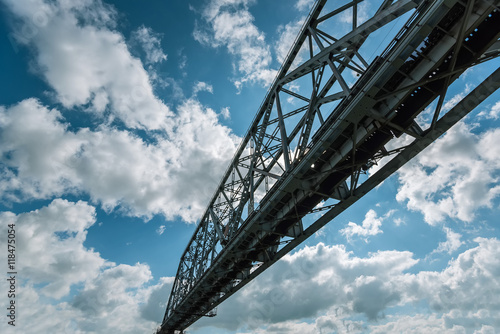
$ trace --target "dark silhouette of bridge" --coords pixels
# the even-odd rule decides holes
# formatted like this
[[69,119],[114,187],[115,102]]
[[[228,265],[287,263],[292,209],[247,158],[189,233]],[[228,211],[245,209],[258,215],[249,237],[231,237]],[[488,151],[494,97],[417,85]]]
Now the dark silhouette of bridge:
[[[349,1],[337,8],[330,8],[336,1],[318,0],[313,6],[277,76],[267,93],[250,127],[215,192],[181,259],[164,318],[158,333],[179,333],[201,317],[213,315],[214,308],[371,190],[431,143],[472,110],[499,87],[499,68],[491,68],[493,73],[450,110],[443,109],[447,88],[467,69],[499,56],[500,13],[498,0],[411,0],[383,1],[374,16],[358,25],[358,0]],[[403,17],[406,21],[384,50],[375,57],[373,44],[368,44],[374,35],[389,32],[388,23]],[[351,14],[352,30],[338,37],[337,16]]]

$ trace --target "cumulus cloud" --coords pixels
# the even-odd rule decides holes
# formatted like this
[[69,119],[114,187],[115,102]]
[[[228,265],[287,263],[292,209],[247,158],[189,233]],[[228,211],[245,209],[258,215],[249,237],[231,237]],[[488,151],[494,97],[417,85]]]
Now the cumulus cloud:
[[72,320],[75,328],[79,329],[84,333],[106,333],[117,330],[124,333],[149,333],[156,327],[161,320],[168,300],[168,294],[172,287],[173,277],[164,277],[159,279],[157,284],[151,285],[152,276],[149,267],[144,264],[138,263],[132,266],[122,264],[102,271],[96,279],[87,282],[83,290],[74,297],[70,305],[76,315]]
[[135,30],[132,34],[132,39],[141,45],[146,55],[146,62],[150,64],[159,63],[163,61],[167,60],[167,55],[163,53],[161,45],[161,35],[155,32],[149,27],[142,26]]
[[499,283],[500,265],[496,260],[500,252],[500,241],[496,239],[477,238],[473,240],[478,244],[478,246],[465,251],[454,260],[450,261],[449,265],[442,273],[428,272],[422,272],[415,276],[419,285],[419,289],[428,299],[432,308],[436,310],[444,310],[449,311],[456,310],[462,312],[476,312],[482,309],[499,311],[500,302],[489,297],[495,295],[499,292],[500,287]]
[[197,96],[197,94],[201,91],[205,91],[211,93],[213,93],[213,86],[205,82],[203,82],[197,81],[194,86],[193,89],[193,96]]
[[95,208],[82,201],[73,203],[60,199],[56,199],[48,206],[38,210],[17,215],[9,212],[0,212],[2,235],[7,235],[7,224],[15,224],[16,228],[17,251],[22,261],[18,262],[18,271],[23,273],[23,277],[29,277],[32,283],[45,285],[41,290],[44,295],[58,299],[68,294],[72,285],[81,282],[94,278],[102,267],[109,265],[97,252],[87,249],[82,245],[86,235],[86,230],[95,223]]
[[144,294],[147,298],[146,302],[142,304],[140,309],[142,317],[147,320],[158,322],[162,320],[167,306],[169,295],[171,291],[175,278],[173,277],[161,277],[158,284],[148,287]]
[[[326,246],[320,244],[302,249],[291,255],[287,255],[239,293],[220,306],[216,318],[200,320],[192,329],[198,329],[209,325],[243,333],[263,333],[302,332],[306,333],[339,332],[364,332],[367,324],[359,315],[375,321],[368,322],[370,332],[400,332],[419,333],[425,328],[432,332],[456,330],[460,332],[471,332],[500,328],[500,302],[490,297],[500,293],[500,264],[496,260],[500,254],[500,241],[496,239],[475,238],[477,246],[466,250],[441,271],[423,271],[415,273],[408,273],[418,262],[410,251],[380,251],[364,257],[356,257],[341,246]],[[428,307],[425,314],[406,312],[398,314],[398,307],[405,306],[409,309],[418,304]],[[391,315],[384,316],[385,312],[392,309]],[[414,310],[422,311],[421,307]]]
[[[14,27],[32,24],[36,28],[30,36],[21,31],[14,35],[18,42],[31,48],[36,56],[34,64],[37,70],[54,90],[56,98],[64,108],[80,107],[109,119],[96,128],[72,130],[59,110],[48,108],[35,99],[26,99],[13,106],[0,106],[0,138],[7,144],[0,147],[1,198],[8,201],[20,201],[33,198],[47,199],[69,193],[75,194],[88,193],[94,203],[99,203],[107,211],[119,208],[126,214],[148,218],[155,214],[162,214],[169,219],[178,216],[190,222],[199,218],[239,140],[228,128],[219,124],[217,113],[199,103],[195,96],[200,91],[212,92],[212,85],[197,81],[192,99],[185,99],[182,93],[177,94],[179,100],[173,111],[154,95],[150,77],[140,60],[131,55],[122,35],[114,30],[116,12],[99,0],[90,0],[76,3],[63,1],[47,3],[41,0],[29,1],[29,5],[24,1],[6,1],[7,8],[15,15]],[[167,59],[160,46],[160,36],[143,26],[133,33],[133,38],[142,44],[147,54],[147,61],[153,63]],[[140,137],[129,130],[123,129],[123,124],[129,128],[147,129],[146,136]],[[122,121],[115,127],[114,119]],[[173,83],[174,91],[179,88]]]
[[[69,301],[62,299],[47,300],[32,283],[28,282],[17,287],[23,291],[15,297],[21,311],[18,315],[14,332],[11,327],[7,327],[6,322],[0,323],[0,330],[4,333],[24,333],[28,334],[43,333],[78,334],[90,333],[103,334],[118,330],[123,333],[131,334],[142,333],[151,333],[161,319],[166,306],[156,303],[156,293],[170,291],[172,278],[164,278],[159,280],[158,284],[148,286],[145,282],[148,278],[149,268],[141,264],[131,265],[120,265],[105,270],[94,280],[88,281],[85,288],[79,292]],[[6,284],[1,280],[0,287],[6,292]],[[165,298],[165,294],[160,294],[161,298]]]
[[159,135],[155,143],[146,143],[143,139],[128,132],[102,126],[96,130],[82,129],[71,132],[58,110],[47,108],[34,99],[27,99],[9,108],[0,107],[0,141],[6,144],[0,147],[0,165],[2,176],[0,184],[3,200],[20,201],[32,198],[46,199],[68,193],[88,193],[94,202],[99,203],[108,211],[119,208],[126,214],[148,218],[155,214],[162,214],[169,219],[177,216],[189,222],[199,219],[213,190],[235,149],[238,140],[228,128],[218,123],[218,115],[212,109],[203,107],[197,100],[187,100],[179,106],[174,128],[170,129],[168,138]]
[[[343,246],[326,246],[321,243],[312,247],[306,247],[291,255],[286,256],[239,293],[220,306],[217,317],[209,320],[203,319],[196,327],[204,325],[220,326],[234,331],[238,328],[247,328],[252,332],[264,325],[287,326],[300,319],[320,316],[329,310],[338,318],[334,322],[354,313],[364,314],[371,319],[377,318],[386,307],[397,304],[402,297],[402,292],[392,283],[392,278],[401,275],[418,262],[410,252],[382,251],[372,254],[365,258],[359,258],[346,251]],[[325,327],[327,324],[326,319],[322,318]],[[246,310],[243,314],[242,309]]]
[[373,332],[380,333],[388,329],[411,333],[421,332],[422,328],[428,327],[431,334],[445,331],[475,333],[487,332],[493,328],[496,332],[500,327],[500,302],[491,297],[500,293],[500,264],[496,260],[500,253],[500,241],[496,239],[477,238],[473,240],[479,245],[465,251],[449,263],[447,268],[440,272],[425,271],[409,276],[407,298],[416,301],[422,301],[428,304],[434,313],[428,322],[423,321],[428,315],[403,316],[389,319],[388,323],[382,326],[373,326]]
[[265,41],[265,35],[253,24],[254,18],[249,11],[249,6],[254,2],[251,0],[212,0],[205,8],[202,13],[202,23],[197,25],[193,33],[194,38],[203,45],[214,47],[224,46],[233,57],[235,61],[233,65],[238,74],[234,82],[235,86],[240,90],[245,83],[257,83],[266,86],[270,84],[276,75],[276,71],[270,68],[272,59],[270,48]]
[[[64,1],[47,3],[42,0],[25,0],[21,1],[5,0],[6,5],[17,18],[13,36],[21,44],[26,45],[33,49],[36,56],[34,64],[35,69],[55,91],[55,98],[66,108],[85,106],[90,110],[101,113],[109,108],[111,120],[116,116],[129,128],[161,129],[168,127],[172,113],[168,107],[154,95],[150,79],[140,60],[131,55],[122,35],[111,28],[115,25],[114,11],[99,0],[79,2],[70,2]],[[150,30],[145,28],[135,33],[145,46],[149,61],[160,60],[164,56],[158,48],[157,37],[153,36]]]
[[[480,208],[491,207],[495,198],[500,194],[500,187],[499,180],[496,176],[500,168],[499,158],[500,150],[497,144],[500,139],[500,129],[494,129],[488,130],[480,134],[473,133],[471,126],[461,122],[456,125],[451,129],[440,139],[398,171],[400,186],[396,199],[401,202],[406,202],[409,209],[421,212],[424,216],[425,221],[433,225],[442,221],[447,217],[455,218],[467,222],[472,222],[475,216],[475,211]],[[483,150],[486,146],[489,150]]]
[[460,246],[465,243],[464,242],[460,240],[462,236],[460,234],[453,231],[449,228],[447,227],[443,227],[443,230],[446,234],[446,241],[442,242],[439,243],[438,248],[433,251],[433,253],[439,253],[446,252],[449,254],[453,253],[455,251],[460,248]]
[[[152,277],[148,266],[143,264],[137,264],[133,266],[121,264],[108,269],[100,273],[96,279],[87,281],[84,289],[77,294],[72,301],[71,306],[76,309],[81,311],[85,316],[79,319],[78,326],[86,332],[101,331],[103,327],[113,328],[119,331],[126,331],[130,332],[130,328],[144,327],[145,322],[140,316],[140,309],[139,304],[145,302],[140,290]],[[140,323],[134,325],[133,321],[137,321]]]
[[[152,277],[149,267],[145,264],[138,263],[134,265],[116,264],[105,260],[95,251],[84,246],[88,229],[95,223],[95,208],[84,201],[72,202],[61,199],[56,199],[46,206],[34,211],[16,214],[9,212],[0,212],[0,234],[7,235],[8,224],[15,224],[16,236],[16,253],[18,257],[16,270],[19,274],[16,281],[17,287],[16,302],[20,309],[16,322],[16,331],[29,334],[34,333],[105,333],[118,330],[124,333],[150,332],[160,318],[165,306],[158,299],[166,299],[165,292],[171,288],[173,278],[160,278],[157,284],[151,284]],[[10,333],[4,320],[0,325],[1,332]],[[3,291],[8,291],[6,280],[1,280],[0,287]],[[6,238],[0,238],[0,247],[7,249]]]
[[364,237],[365,242],[368,242],[368,236],[371,236],[379,234],[384,232],[380,228],[382,221],[391,216],[393,212],[392,210],[382,217],[378,217],[376,212],[371,208],[366,214],[361,226],[353,222],[349,222],[348,224],[344,229],[340,230],[341,234],[345,235],[348,241],[351,242],[354,236]]

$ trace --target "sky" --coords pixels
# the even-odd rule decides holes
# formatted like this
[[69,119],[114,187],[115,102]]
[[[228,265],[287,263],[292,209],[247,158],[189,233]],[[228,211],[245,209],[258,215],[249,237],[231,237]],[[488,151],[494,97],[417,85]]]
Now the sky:
[[[153,0],[147,1],[55,0],[0,0],[0,255],[4,277],[9,278],[7,265],[9,230],[15,228],[15,298],[8,297],[10,285],[6,278],[0,282],[0,303],[4,311],[15,300],[15,327],[5,314],[0,322],[1,333],[152,333],[162,319],[179,260],[222,175],[251,122],[313,2],[309,0]],[[193,334],[220,333],[500,333],[500,284],[500,92],[496,92],[461,122],[387,180],[217,308],[217,317],[201,319],[187,330]],[[500,65],[498,59],[467,70],[449,90],[444,108],[448,109]],[[374,57],[391,39],[379,35],[367,58]],[[360,16],[369,17],[377,8],[373,0],[360,7]],[[342,19],[338,23],[340,31],[351,23]],[[389,30],[396,34],[399,20]]]

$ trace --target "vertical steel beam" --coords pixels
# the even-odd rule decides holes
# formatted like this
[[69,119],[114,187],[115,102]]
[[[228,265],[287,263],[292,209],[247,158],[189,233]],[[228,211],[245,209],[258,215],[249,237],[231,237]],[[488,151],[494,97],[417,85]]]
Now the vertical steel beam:
[[291,166],[289,151],[288,138],[286,132],[282,110],[278,91],[276,91],[275,95],[277,111],[280,131],[283,155],[284,163],[285,167],[285,171],[289,171]]

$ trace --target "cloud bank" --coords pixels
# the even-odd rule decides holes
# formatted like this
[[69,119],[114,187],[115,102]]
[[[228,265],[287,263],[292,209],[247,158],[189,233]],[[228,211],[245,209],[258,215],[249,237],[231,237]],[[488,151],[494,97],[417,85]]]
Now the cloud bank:
[[[327,246],[320,244],[302,249],[291,255],[286,256],[236,295],[220,306],[216,318],[202,320],[194,327],[199,328],[209,325],[243,333],[286,333],[374,332],[381,333],[396,330],[404,332],[421,332],[421,328],[428,328],[430,332],[446,331],[471,332],[499,327],[500,303],[490,296],[500,294],[500,264],[496,260],[500,254],[500,241],[496,239],[476,238],[474,247],[468,249],[449,262],[447,267],[440,271],[423,271],[411,274],[412,268],[420,261],[409,251],[379,251],[364,257],[357,257],[342,246]],[[398,308],[403,306],[413,311],[398,314]],[[422,313],[422,309],[414,305],[425,305],[423,309],[432,314]],[[303,319],[317,319],[312,322]]]
[[[341,246],[326,246],[322,243],[305,248],[286,256],[239,293],[220,306],[217,318],[202,319],[191,328],[195,334],[207,326],[211,326],[240,333],[266,333],[295,332],[313,333],[337,331],[342,332],[382,332],[396,329],[406,332],[414,332],[426,327],[432,332],[452,330],[470,332],[498,328],[500,316],[500,302],[490,297],[500,293],[500,264],[496,260],[500,255],[500,240],[493,238],[476,238],[473,245],[461,253],[441,271],[411,272],[420,261],[409,251],[379,251],[360,258]],[[113,329],[132,334],[151,330],[162,314],[174,278],[162,278],[155,282],[147,265],[138,263],[134,265],[115,264],[101,258],[97,252],[84,246],[86,232],[95,222],[95,209],[87,203],[56,200],[39,210],[18,214],[4,212],[0,214],[1,221],[0,232],[5,235],[8,224],[16,224],[19,243],[18,253],[23,259],[19,264],[19,270],[30,275],[23,275],[21,294],[18,301],[23,305],[23,313],[18,320],[20,329],[25,333],[44,332],[77,333],[105,333]],[[398,314],[398,307],[405,306],[411,310],[413,305],[421,305],[411,313]],[[422,312],[422,305],[433,313],[430,317]],[[70,295],[70,289],[78,287],[77,292]],[[6,248],[5,241],[1,239],[0,246]],[[308,318],[315,318],[313,322],[303,321]],[[6,288],[6,282],[1,282],[1,288]],[[36,329],[31,325],[34,320],[37,324]]]
[[[8,212],[0,212],[0,234],[7,235],[8,224],[14,224],[16,229],[17,279],[17,291],[16,302],[19,310],[16,322],[15,333],[102,333],[119,330],[124,333],[150,332],[159,318],[158,314],[164,311],[165,305],[158,303],[157,298],[165,298],[164,291],[171,289],[172,278],[160,278],[157,283],[153,283],[150,268],[145,264],[138,263],[134,265],[116,264],[103,259],[98,252],[84,246],[88,229],[96,223],[95,208],[84,201],[72,202],[56,198],[48,205],[36,210],[19,214]],[[11,333],[12,328],[3,320],[0,326],[2,333]],[[8,292],[7,280],[2,280],[0,288]],[[6,238],[1,238],[0,247],[7,249]],[[141,315],[147,310],[148,318]]]
[[[88,194],[94,203],[98,203],[107,211],[119,209],[127,215],[149,218],[156,214],[162,214],[168,219],[179,217],[191,223],[199,218],[239,140],[227,127],[220,124],[217,113],[197,100],[196,95],[200,90],[213,91],[211,86],[201,82],[195,84],[193,98],[184,98],[172,109],[156,96],[148,73],[139,59],[132,56],[122,35],[114,30],[116,13],[112,8],[97,0],[74,3],[65,1],[46,3],[40,0],[32,1],[4,1],[15,18],[14,26],[20,28],[15,36],[17,41],[33,50],[35,55],[34,70],[42,76],[53,90],[53,96],[64,108],[50,108],[31,97],[11,106],[0,106],[0,140],[5,143],[0,149],[1,188],[3,200],[20,201],[31,199],[48,199],[66,194]],[[142,44],[150,63],[166,61],[167,55],[161,50],[160,36],[142,25],[133,34],[133,38]],[[62,112],[89,113],[101,121],[97,127],[74,129]],[[34,28],[31,35],[22,32],[25,26]],[[145,130],[146,135],[137,135],[136,129]]]

